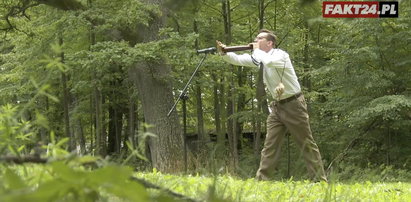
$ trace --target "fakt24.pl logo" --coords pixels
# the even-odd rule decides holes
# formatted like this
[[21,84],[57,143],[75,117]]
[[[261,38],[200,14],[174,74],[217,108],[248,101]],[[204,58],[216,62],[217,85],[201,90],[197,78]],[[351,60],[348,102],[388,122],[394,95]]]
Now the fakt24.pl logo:
[[398,18],[398,1],[323,1],[322,8],[324,18]]

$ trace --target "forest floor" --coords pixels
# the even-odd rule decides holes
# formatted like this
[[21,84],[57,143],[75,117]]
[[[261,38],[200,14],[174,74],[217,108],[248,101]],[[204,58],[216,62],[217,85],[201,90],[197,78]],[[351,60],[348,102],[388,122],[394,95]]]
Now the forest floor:
[[368,181],[360,182],[332,182],[327,183],[323,182],[315,183],[308,181],[257,181],[253,179],[240,179],[224,175],[215,177],[193,176],[181,175],[183,176],[170,175],[166,175],[159,173],[137,173],[138,177],[143,178],[153,183],[194,199],[205,200],[212,198],[219,199],[215,201],[318,201],[411,201],[411,183],[407,182],[372,182]]

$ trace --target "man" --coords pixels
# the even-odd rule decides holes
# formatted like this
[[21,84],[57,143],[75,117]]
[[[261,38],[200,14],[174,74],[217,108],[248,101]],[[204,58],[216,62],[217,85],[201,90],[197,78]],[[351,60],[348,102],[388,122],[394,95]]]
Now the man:
[[271,111],[267,119],[267,134],[261,156],[260,166],[255,177],[260,180],[269,180],[279,162],[281,147],[287,129],[291,135],[295,140],[303,155],[309,172],[314,181],[327,181],[319,149],[314,140],[310,128],[306,102],[301,90],[298,80],[287,52],[275,48],[276,37],[271,31],[263,29],[259,33],[252,44],[253,46],[253,51],[252,55],[248,54],[238,55],[232,52],[224,53],[221,50],[226,46],[217,40],[217,46],[218,52],[222,55],[224,60],[234,65],[254,67],[258,67],[262,65],[264,70],[263,79],[266,86],[275,100],[270,106]]

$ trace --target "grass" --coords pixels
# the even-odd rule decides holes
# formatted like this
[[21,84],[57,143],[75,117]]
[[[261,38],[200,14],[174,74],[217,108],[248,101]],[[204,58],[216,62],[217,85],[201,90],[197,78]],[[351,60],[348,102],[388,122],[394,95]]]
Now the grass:
[[202,199],[217,198],[229,201],[251,201],[255,202],[260,201],[351,201],[411,201],[411,183],[398,182],[390,183],[379,182],[377,183],[368,182],[344,183],[334,182],[326,183],[322,182],[318,183],[312,183],[308,181],[256,181],[252,179],[243,180],[228,176],[207,177],[201,176],[185,176],[167,175],[155,173],[137,173],[136,176],[142,178],[169,189],[187,196],[198,199]]
[[[390,201],[411,201],[411,182],[382,182],[360,181],[342,182],[338,181],[327,183],[323,182],[315,183],[308,181],[257,181],[253,179],[242,179],[226,175],[211,176],[197,175],[177,175],[163,174],[159,172],[133,172],[129,167],[128,172],[136,177],[144,179],[152,183],[194,199],[213,202],[222,201],[254,202],[289,201]],[[123,173],[125,168],[117,167],[106,167],[96,170],[90,170],[78,167],[72,169],[61,164],[16,166],[5,166],[0,164],[0,201],[23,201],[20,199],[35,196],[44,199],[39,201],[63,201],[59,198],[64,195],[67,202],[79,196],[79,201],[134,201],[137,196],[148,195],[143,187],[134,186],[127,180],[129,175]],[[177,201],[166,197],[157,190],[149,190],[150,197],[142,201]],[[98,197],[98,192],[103,197]],[[122,176],[122,180],[118,179]]]

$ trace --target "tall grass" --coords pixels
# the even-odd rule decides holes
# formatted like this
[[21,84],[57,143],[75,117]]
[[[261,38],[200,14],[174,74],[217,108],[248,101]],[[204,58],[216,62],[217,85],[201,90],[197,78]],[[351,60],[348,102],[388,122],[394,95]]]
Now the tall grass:
[[186,176],[166,175],[154,172],[152,173],[137,173],[136,176],[143,178],[177,192],[194,198],[203,199],[209,199],[216,198],[231,201],[251,201],[255,202],[259,201],[263,202],[270,201],[411,201],[411,183],[401,182],[393,182],[389,183],[379,182],[370,182],[370,181],[351,183],[332,182],[328,183],[323,182],[317,183],[313,183],[309,181],[257,181],[253,179],[248,179],[244,180],[225,175],[213,177],[195,176]]

